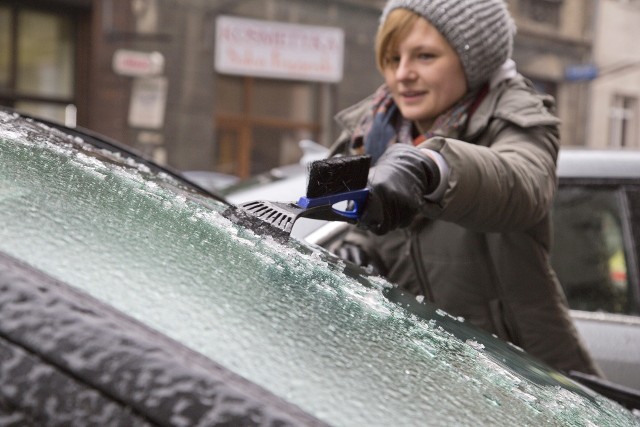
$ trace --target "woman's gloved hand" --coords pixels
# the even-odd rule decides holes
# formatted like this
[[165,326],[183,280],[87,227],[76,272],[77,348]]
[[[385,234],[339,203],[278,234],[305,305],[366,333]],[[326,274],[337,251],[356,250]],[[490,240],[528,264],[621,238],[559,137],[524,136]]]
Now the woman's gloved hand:
[[342,259],[353,263],[360,266],[365,266],[369,264],[369,259],[368,255],[359,245],[347,242],[345,242],[335,250],[335,254]]
[[396,228],[408,226],[425,202],[424,196],[433,192],[440,182],[440,174],[439,169],[435,162],[420,149],[407,144],[394,144],[386,150],[369,173],[368,184],[370,192],[363,214],[358,223],[359,227],[369,230],[377,234],[384,234]]
[[333,251],[337,256],[344,260],[348,261],[364,268],[371,274],[375,275],[379,274],[379,268],[374,264],[365,250],[360,246],[354,243],[344,242]]

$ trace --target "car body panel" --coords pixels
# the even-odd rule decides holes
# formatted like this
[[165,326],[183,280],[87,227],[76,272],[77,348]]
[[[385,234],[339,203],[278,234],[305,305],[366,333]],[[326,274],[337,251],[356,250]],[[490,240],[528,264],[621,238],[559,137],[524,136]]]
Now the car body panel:
[[[394,288],[380,277],[371,276],[319,248],[246,227],[236,220],[242,213],[142,164],[63,134],[0,112],[0,222],[0,252],[59,282],[145,326],[113,322],[114,351],[126,350],[137,337],[125,338],[128,330],[152,329],[169,352],[175,351],[177,365],[231,373],[221,381],[235,392],[234,384],[255,384],[262,405],[283,401],[288,405],[275,404],[285,415],[336,425],[414,425],[418,424],[499,425],[559,423],[629,425],[638,421],[630,412],[529,357],[526,353]],[[118,390],[127,399],[155,403],[153,390],[192,399],[200,398],[182,390],[159,364],[150,379],[149,370],[134,363],[123,366],[129,382]],[[66,359],[55,363],[79,378],[86,367],[107,387],[113,378],[99,376],[100,364],[92,365],[111,344],[92,340],[92,333],[86,335],[90,351],[72,351]],[[38,339],[41,354],[55,353],[68,344],[43,321],[34,321],[34,332],[54,335],[56,339]],[[46,283],[32,284],[27,301],[45,297],[42,308],[54,307],[59,299],[45,300],[53,285]],[[0,333],[5,339],[30,341],[23,324],[13,327],[2,318]],[[20,282],[9,281],[12,299],[7,306],[19,306],[25,295]],[[61,315],[61,326],[71,325],[72,347],[82,345],[75,334],[84,328]],[[11,394],[12,381],[20,372],[2,371],[11,377],[0,384],[0,396]],[[76,301],[74,314],[91,313],[97,304]],[[168,404],[162,419],[167,422],[175,411]],[[196,354],[208,363],[186,360],[184,355]],[[29,316],[18,317],[28,325]],[[298,408],[290,414],[287,405]],[[2,310],[0,316],[14,316]]]
[[0,387],[0,424],[23,425],[162,425],[168,422],[172,425],[260,425],[272,423],[280,425],[325,425],[282,400],[194,352],[86,295],[5,255],[0,254],[0,310],[4,319],[0,327],[0,378],[12,387]]
[[598,339],[589,339],[589,351],[598,357],[598,362],[602,370],[608,373],[607,378],[615,383],[631,387],[636,384],[640,384],[640,371],[638,367],[638,358],[640,354],[640,317],[628,316],[599,312],[585,312],[575,310],[572,315],[580,333],[583,337],[598,337]]
[[617,179],[640,179],[640,170],[638,166],[640,163],[640,151],[624,150],[595,150],[571,148],[561,148],[558,160],[558,175],[563,179],[592,179],[596,178]]

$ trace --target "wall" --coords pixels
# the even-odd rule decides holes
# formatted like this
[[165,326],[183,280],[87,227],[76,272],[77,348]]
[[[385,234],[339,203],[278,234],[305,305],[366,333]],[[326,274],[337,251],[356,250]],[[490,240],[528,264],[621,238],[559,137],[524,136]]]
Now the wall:
[[[213,68],[215,20],[221,14],[301,24],[341,27],[345,32],[344,80],[339,83],[322,85],[322,113],[320,142],[328,146],[338,133],[332,118],[335,113],[368,95],[382,82],[374,64],[373,43],[380,10],[385,1],[349,0],[93,0],[91,27],[89,106],[84,125],[131,145],[179,169],[213,169],[216,142],[213,116],[217,106],[216,74]],[[613,92],[636,94],[640,87],[640,72],[615,73],[592,81],[569,81],[564,74],[568,66],[595,63],[602,70],[621,62],[637,60],[639,55],[634,42],[640,38],[636,23],[640,21],[636,0],[562,0],[558,22],[551,24],[526,14],[523,2],[535,3],[543,0],[509,0],[508,4],[518,26],[514,54],[519,70],[544,90],[548,90],[556,96],[559,116],[562,120],[561,135],[563,146],[600,145],[606,140],[608,106]],[[133,78],[114,74],[111,63],[114,51],[124,48],[149,52],[160,51],[166,59],[164,74],[168,82],[165,123],[161,129],[138,129],[130,127],[127,120]],[[155,23],[136,18],[133,7],[136,2],[156,4]]]
[[[640,38],[640,1],[625,2],[614,0],[600,0],[598,12],[598,33],[594,49],[594,61],[600,71],[599,77],[592,81],[590,97],[590,122],[588,143],[590,147],[607,148],[609,140],[609,128],[610,108],[613,96],[617,94],[633,97],[640,100],[640,50],[637,43]],[[640,120],[638,109],[636,109],[635,126],[635,138],[631,146],[640,149],[640,141],[638,137],[638,124]]]
[[[588,82],[567,81],[564,74],[568,66],[591,63],[594,23],[595,0],[564,0],[556,4],[560,4],[557,22],[552,22],[552,16],[545,16],[544,11],[546,6],[542,0],[510,0],[509,5],[518,27],[514,49],[514,58],[518,65],[519,71],[541,86],[541,90],[547,91],[556,97],[558,109],[557,113],[562,120],[561,131],[561,144],[566,145],[585,145],[586,126],[588,115]],[[524,6],[535,2],[540,14],[531,16],[530,9]]]
[[[338,135],[331,117],[339,110],[366,96],[381,83],[373,58],[373,37],[377,28],[380,2],[297,0],[144,0],[141,3],[156,3],[155,21],[143,28],[134,15],[135,0],[94,0],[92,21],[91,100],[88,127],[131,145],[138,150],[154,155],[160,160],[166,159],[171,166],[181,169],[212,169],[214,144],[213,114],[216,108],[215,73],[213,68],[215,25],[216,17],[223,14],[301,24],[331,26],[343,28],[345,32],[344,78],[340,83],[327,85],[324,89],[325,97],[322,143],[328,144]],[[136,129],[129,126],[127,119],[133,77],[115,75],[111,65],[113,54],[118,48],[147,52],[158,51],[164,55],[166,62],[164,74],[168,81],[165,125],[160,129]]]

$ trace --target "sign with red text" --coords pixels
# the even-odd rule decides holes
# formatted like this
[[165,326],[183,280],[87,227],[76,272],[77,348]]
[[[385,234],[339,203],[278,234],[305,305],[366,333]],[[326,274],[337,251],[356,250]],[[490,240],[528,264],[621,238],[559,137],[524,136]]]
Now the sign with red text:
[[112,65],[115,72],[120,75],[138,77],[159,75],[163,72],[164,66],[164,56],[158,52],[144,52],[122,49],[118,49],[114,54],[112,61]]
[[219,16],[216,21],[215,70],[220,73],[227,74],[309,81],[336,82],[341,81],[343,73],[344,33],[341,28],[299,25],[226,16]]

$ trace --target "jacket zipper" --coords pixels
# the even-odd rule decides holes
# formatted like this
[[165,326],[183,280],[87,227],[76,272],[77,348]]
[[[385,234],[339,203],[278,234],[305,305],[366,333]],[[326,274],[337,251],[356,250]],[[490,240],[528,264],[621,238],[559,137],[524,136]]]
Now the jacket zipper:
[[424,295],[427,300],[434,302],[433,295],[427,273],[423,267],[422,256],[420,245],[420,241],[418,233],[413,233],[410,240],[410,254],[412,258],[417,278]]
[[[502,284],[499,277],[498,272],[491,254],[487,239],[488,237],[485,233],[482,241],[485,253],[488,254],[488,263],[491,275],[497,295],[501,313],[499,314],[503,317],[501,326],[505,328],[509,341],[520,345],[522,342],[518,324],[511,307],[506,303],[504,298]],[[496,327],[500,327],[497,324]]]

